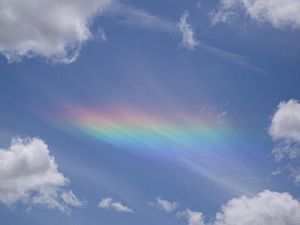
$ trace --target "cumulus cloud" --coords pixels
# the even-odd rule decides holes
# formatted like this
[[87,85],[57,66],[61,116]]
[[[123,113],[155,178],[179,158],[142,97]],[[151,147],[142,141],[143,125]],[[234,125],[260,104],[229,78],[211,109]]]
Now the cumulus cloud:
[[243,197],[233,199],[228,202],[217,215],[215,220],[214,225],[262,225],[268,224],[269,225],[277,225],[281,224],[288,225],[295,225],[299,224],[300,218],[300,202],[293,198],[290,194],[286,193],[281,193],[273,192],[266,190],[251,198],[243,196]]
[[240,11],[245,12],[247,16],[254,20],[258,22],[264,23],[268,23],[277,28],[291,27],[300,28],[300,13],[299,15],[300,7],[300,2],[297,0],[241,0],[221,0],[221,4],[218,10],[213,13],[212,22],[215,23],[222,22],[226,22],[230,21],[232,17],[236,16]]
[[186,210],[182,212],[177,213],[177,216],[180,217],[185,217],[188,221],[188,225],[205,225],[203,215],[201,212],[192,211],[189,209]]
[[277,160],[280,160],[287,156],[291,159],[298,157],[300,153],[300,102],[292,99],[286,102],[281,102],[277,107],[277,109],[272,118],[271,123],[269,130],[269,133],[272,138],[277,144],[273,152],[275,155]]
[[74,195],[72,191],[67,191],[62,188],[70,182],[59,170],[54,157],[49,154],[48,146],[46,145],[44,141],[38,138],[30,138],[24,139],[18,138],[14,138],[9,148],[7,149],[0,149],[0,202],[8,206],[12,205],[18,201],[31,205],[42,205],[48,208],[60,210],[66,212],[70,210],[70,207],[78,207],[82,204],[78,198]]
[[181,17],[179,22],[178,23],[178,27],[180,31],[182,34],[182,41],[181,45],[186,48],[191,50],[198,46],[199,45],[199,41],[194,37],[194,32],[191,24],[188,23],[189,14],[188,11],[185,11]]
[[74,62],[78,56],[82,45],[92,37],[90,29],[90,25],[92,18],[104,8],[112,0],[45,0],[41,1],[31,0],[24,1],[12,0],[0,0],[0,52],[11,62],[19,61],[24,57],[40,56],[48,59],[54,62],[67,63]]
[[100,208],[109,209],[113,209],[119,212],[131,213],[135,212],[133,210],[126,206],[122,203],[118,201],[116,201],[111,198],[104,198],[99,202],[98,207]]
[[[271,124],[269,128],[269,133],[275,143],[275,146],[273,150],[273,153],[277,162],[281,161],[285,158],[292,160],[298,158],[300,155],[300,102],[292,99],[286,102],[281,102],[277,107],[276,111],[272,117]],[[296,164],[295,167],[291,161],[290,161],[288,166],[285,167],[290,171],[292,176],[296,182],[300,182],[300,169]]]
[[[284,225],[298,225],[300,220],[300,202],[287,193],[280,193],[267,190],[259,193],[253,197],[248,197],[244,196],[232,199],[222,207],[221,211],[217,213],[215,218],[209,223],[205,223],[208,225]],[[196,212],[188,209],[177,214],[178,217],[185,217],[188,221],[188,225],[205,225],[203,214],[200,212]]]
[[173,202],[163,199],[159,197],[156,197],[154,202],[150,202],[148,203],[149,205],[157,208],[169,213],[173,212],[177,207],[178,209],[179,204],[177,202]]
[[282,102],[279,104],[275,113],[273,116],[271,124],[269,131],[273,139],[278,140],[285,140],[289,141],[300,142],[300,102],[292,99],[286,102]]

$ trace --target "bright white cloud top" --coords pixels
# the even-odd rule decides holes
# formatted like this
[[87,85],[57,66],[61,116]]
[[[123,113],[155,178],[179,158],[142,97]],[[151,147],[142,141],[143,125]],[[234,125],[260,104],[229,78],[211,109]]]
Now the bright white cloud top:
[[291,27],[300,28],[300,13],[299,15],[300,7],[300,2],[297,0],[241,0],[221,0],[221,5],[220,7],[213,16],[212,23],[225,22],[230,21],[232,17],[242,11],[248,16],[252,19],[258,22],[263,23],[268,23],[277,28]]
[[239,198],[234,198],[222,207],[221,211],[217,213],[213,222],[209,223],[205,223],[203,213],[188,209],[182,212],[177,213],[177,217],[184,217],[188,220],[188,225],[203,225],[207,224],[214,225],[264,225],[277,225],[281,224],[288,225],[298,225],[300,220],[300,202],[287,193],[280,193],[267,190],[259,193],[253,197],[249,197],[243,196]]
[[273,139],[278,142],[278,146],[273,151],[277,159],[277,160],[281,160],[283,157],[287,156],[292,159],[297,157],[300,153],[300,103],[297,101],[292,99],[286,102],[282,102],[278,105],[277,110],[273,116],[269,130],[269,133]]
[[110,209],[117,210],[115,211],[126,213],[133,213],[134,211],[128,207],[123,204],[122,202],[113,200],[112,198],[102,198],[98,205],[99,208]]
[[288,225],[295,225],[299,224],[300,218],[300,202],[287,193],[281,193],[273,192],[266,190],[251,198],[244,196],[240,198],[235,198],[231,200],[225,205],[223,206],[222,211],[217,214],[216,220],[213,225],[237,225],[235,224],[244,225],[277,225],[281,224]]
[[163,199],[159,197],[157,197],[156,196],[155,201],[147,203],[149,204],[149,205],[157,208],[166,212],[170,213],[177,209],[179,206],[180,205],[176,202],[173,202]]
[[300,178],[299,165],[292,163],[291,159],[292,160],[298,158],[300,155],[300,102],[292,99],[286,102],[284,101],[279,104],[272,118],[271,123],[269,130],[269,134],[276,143],[273,152],[277,161],[281,161],[285,158],[290,160],[289,164],[287,167],[292,173],[293,178],[296,183],[300,182]]
[[67,63],[74,62],[78,56],[82,45],[92,37],[90,26],[92,18],[100,12],[111,0],[78,0],[74,1],[66,0],[51,0],[41,1],[29,0],[25,1],[11,0],[0,0],[0,51],[10,62],[18,61],[25,57],[40,56],[54,62]]
[[275,113],[272,119],[271,128],[270,126],[269,132],[273,139],[278,140],[291,141],[296,142],[300,142],[300,102],[292,99],[290,100],[284,103],[284,101],[279,104]]
[[31,205],[41,205],[51,209],[57,209],[61,211],[68,212],[71,207],[78,207],[82,205],[80,201],[72,192],[63,189],[69,182],[67,178],[59,171],[54,157],[49,154],[48,146],[45,144],[43,140],[36,138],[26,138],[28,139],[14,138],[9,149],[0,149],[0,202],[8,206],[10,206],[19,201]]

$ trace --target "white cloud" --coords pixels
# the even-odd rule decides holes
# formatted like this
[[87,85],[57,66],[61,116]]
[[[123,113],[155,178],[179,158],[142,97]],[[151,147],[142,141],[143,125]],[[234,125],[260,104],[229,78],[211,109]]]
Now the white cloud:
[[68,179],[64,175],[58,171],[58,167],[53,156],[49,154],[48,146],[40,138],[30,138],[24,139],[18,138],[14,138],[9,148],[7,149],[0,149],[0,202],[8,206],[12,205],[18,201],[29,204],[46,206],[48,208],[56,209],[67,212],[70,210],[70,207],[77,207],[81,206],[81,202],[77,198],[71,191],[66,191],[62,188],[69,183]]
[[298,0],[242,0],[221,0],[221,4],[219,9],[214,12],[212,20],[213,23],[224,22],[228,22],[233,16],[237,15],[239,11],[243,11],[252,19],[262,23],[268,23],[277,28],[292,27],[300,28],[300,1]]
[[186,209],[185,211],[177,213],[177,216],[180,217],[185,217],[188,221],[188,225],[205,225],[203,215],[201,212],[191,211],[190,209]]
[[272,117],[271,124],[269,128],[269,133],[275,143],[275,146],[272,152],[275,156],[277,162],[281,161],[286,157],[288,161],[288,165],[284,168],[291,172],[291,176],[294,180],[296,184],[300,182],[300,169],[296,162],[295,166],[293,160],[300,156],[300,102],[292,99],[286,102],[281,102],[277,107],[276,111]]
[[[244,196],[232,199],[222,207],[221,211],[217,213],[215,219],[206,225],[299,225],[300,217],[300,202],[292,197],[289,193],[280,193],[267,190],[259,193],[253,197],[248,197]],[[185,217],[188,221],[188,225],[205,225],[203,213],[197,212],[188,209],[184,211],[177,213],[177,217]]]
[[282,225],[280,224],[288,225],[298,225],[300,220],[300,202],[293,198],[290,194],[286,193],[282,193],[272,192],[267,190],[260,193],[252,198],[245,197],[235,198],[231,200],[225,205],[223,206],[222,211],[218,213],[215,220],[214,225]]
[[[114,0],[77,0],[73,1],[69,0],[45,0],[41,1],[31,0],[24,1],[12,0],[0,0],[0,53],[4,55],[10,62],[17,62],[27,57],[41,56],[51,62],[68,63],[72,63],[78,58],[82,46],[89,40],[94,37],[104,41],[108,40],[106,34],[100,26],[93,36],[90,29],[94,17],[100,14],[107,17],[117,20],[130,27],[135,27],[147,29],[156,32],[163,32],[177,37],[182,36],[182,46],[188,49],[193,49],[201,43],[195,39],[192,27],[188,22],[189,13],[185,12],[178,23],[166,17],[152,14],[144,10],[130,6]],[[202,43],[202,48],[207,51],[217,56],[236,62],[243,67],[260,72],[259,68],[253,66],[240,56],[230,53]]]
[[291,141],[300,142],[300,102],[292,99],[286,102],[282,102],[278,105],[277,110],[273,116],[271,126],[269,130],[270,134],[274,140],[287,140]]
[[281,102],[277,107],[277,109],[272,118],[271,124],[269,129],[269,133],[273,140],[277,142],[277,146],[273,151],[277,159],[280,160],[287,155],[290,158],[296,158],[300,153],[300,102],[292,99],[286,102]]
[[69,192],[63,192],[61,196],[61,197],[65,203],[69,205],[70,206],[74,207],[78,207],[82,206],[82,202],[76,197],[72,191],[67,191]]
[[154,202],[149,202],[148,204],[151,206],[156,207],[160,209],[169,213],[173,212],[177,207],[178,209],[179,204],[177,202],[173,202],[163,199],[159,197],[156,197]]
[[194,32],[192,27],[191,24],[188,23],[189,14],[186,10],[183,15],[182,15],[178,24],[178,27],[182,34],[182,41],[181,45],[186,48],[191,50],[198,46],[199,45],[199,41],[194,37]]
[[19,61],[24,57],[40,56],[48,59],[53,62],[68,63],[75,61],[79,54],[82,45],[92,37],[89,26],[93,17],[103,9],[112,0],[45,0],[41,1],[31,0],[22,1],[14,0],[0,0],[0,52],[11,62]]
[[111,198],[104,198],[99,202],[98,206],[99,208],[112,209],[113,209],[120,212],[133,213],[134,211],[128,207],[126,206],[122,203],[118,201],[115,201]]

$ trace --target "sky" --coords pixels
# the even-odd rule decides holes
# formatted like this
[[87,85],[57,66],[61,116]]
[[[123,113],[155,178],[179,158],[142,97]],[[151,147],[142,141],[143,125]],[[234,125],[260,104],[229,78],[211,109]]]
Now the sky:
[[300,2],[296,0],[191,0],[184,1],[164,0],[52,0],[34,1],[0,0],[0,211],[1,225],[53,225],[255,225],[300,225],[300,66]]

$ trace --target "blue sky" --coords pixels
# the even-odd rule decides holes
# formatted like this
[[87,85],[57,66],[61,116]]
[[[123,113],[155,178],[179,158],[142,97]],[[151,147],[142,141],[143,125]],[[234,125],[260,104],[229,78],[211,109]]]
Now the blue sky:
[[0,217],[5,225],[26,224],[101,225],[152,224],[224,225],[300,224],[299,186],[300,180],[300,94],[299,90],[300,32],[300,5],[297,0],[279,1],[246,0],[210,1],[134,1],[95,0],[24,2],[0,0],[0,53]]

